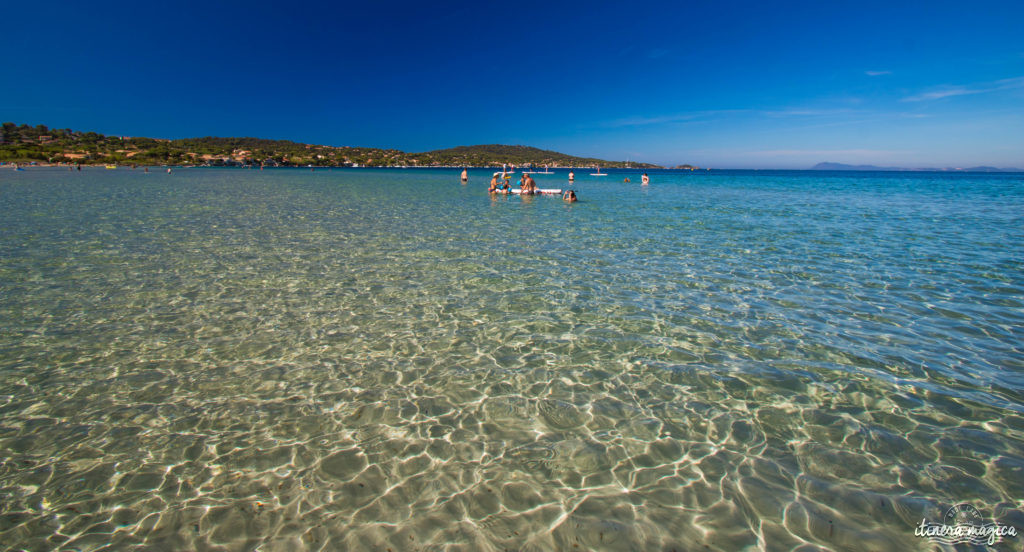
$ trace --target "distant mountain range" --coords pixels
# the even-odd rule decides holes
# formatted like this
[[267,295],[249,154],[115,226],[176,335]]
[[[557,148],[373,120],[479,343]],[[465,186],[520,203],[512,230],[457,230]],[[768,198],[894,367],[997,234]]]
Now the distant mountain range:
[[1024,172],[1024,169],[1016,168],[1001,168],[986,166],[981,166],[961,168],[914,168],[892,167],[885,167],[870,165],[851,165],[839,163],[827,162],[823,162],[811,167],[811,170],[848,171],[920,171],[943,172]]

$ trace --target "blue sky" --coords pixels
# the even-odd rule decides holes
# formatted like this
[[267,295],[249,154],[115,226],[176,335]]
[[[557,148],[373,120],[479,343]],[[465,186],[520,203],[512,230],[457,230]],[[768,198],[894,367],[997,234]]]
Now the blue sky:
[[393,147],[409,152],[485,143],[524,144],[584,156],[729,168],[805,168],[821,161],[914,167],[991,165],[1024,167],[1024,2],[654,2],[522,2],[370,2],[352,3],[168,2],[18,2],[4,8],[4,63],[0,75],[0,120],[112,134],[174,138],[196,136],[253,136],[334,145]]

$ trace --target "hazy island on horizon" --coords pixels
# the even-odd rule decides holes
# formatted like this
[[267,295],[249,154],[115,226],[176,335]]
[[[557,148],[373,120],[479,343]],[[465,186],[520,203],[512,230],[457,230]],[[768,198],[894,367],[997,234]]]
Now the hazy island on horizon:
[[1024,169],[1008,167],[1006,168],[998,168],[989,166],[933,168],[935,167],[915,168],[893,167],[886,167],[871,165],[853,165],[831,162],[822,162],[813,166],[808,170],[833,171],[889,171],[912,172],[916,171],[921,172],[1024,172]]

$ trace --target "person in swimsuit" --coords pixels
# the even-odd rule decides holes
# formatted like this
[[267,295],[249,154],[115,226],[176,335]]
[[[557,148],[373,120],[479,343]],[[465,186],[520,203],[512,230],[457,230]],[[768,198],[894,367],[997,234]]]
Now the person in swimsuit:
[[572,203],[577,201],[576,193],[572,190],[568,190],[563,193],[563,199],[568,202]]
[[649,183],[649,178],[647,174],[645,172],[642,176],[642,185],[648,185]]
[[532,194],[537,194],[537,188],[536,183],[530,175],[524,175],[525,193]]
[[461,180],[462,182],[466,182],[468,179],[468,177],[467,170],[464,168],[461,174]]
[[498,191],[499,184],[497,175],[493,176],[488,189],[488,193],[494,193]]
[[571,182],[575,181],[574,180],[574,175],[573,171],[570,171],[568,175],[568,180]]

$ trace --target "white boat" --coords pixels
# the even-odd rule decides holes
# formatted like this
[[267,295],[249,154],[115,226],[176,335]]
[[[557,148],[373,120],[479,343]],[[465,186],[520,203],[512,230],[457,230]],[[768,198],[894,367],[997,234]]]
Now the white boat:
[[591,176],[607,176],[607,173],[602,173],[600,172],[600,168],[601,167],[597,166],[597,172],[595,173],[590,173]]

